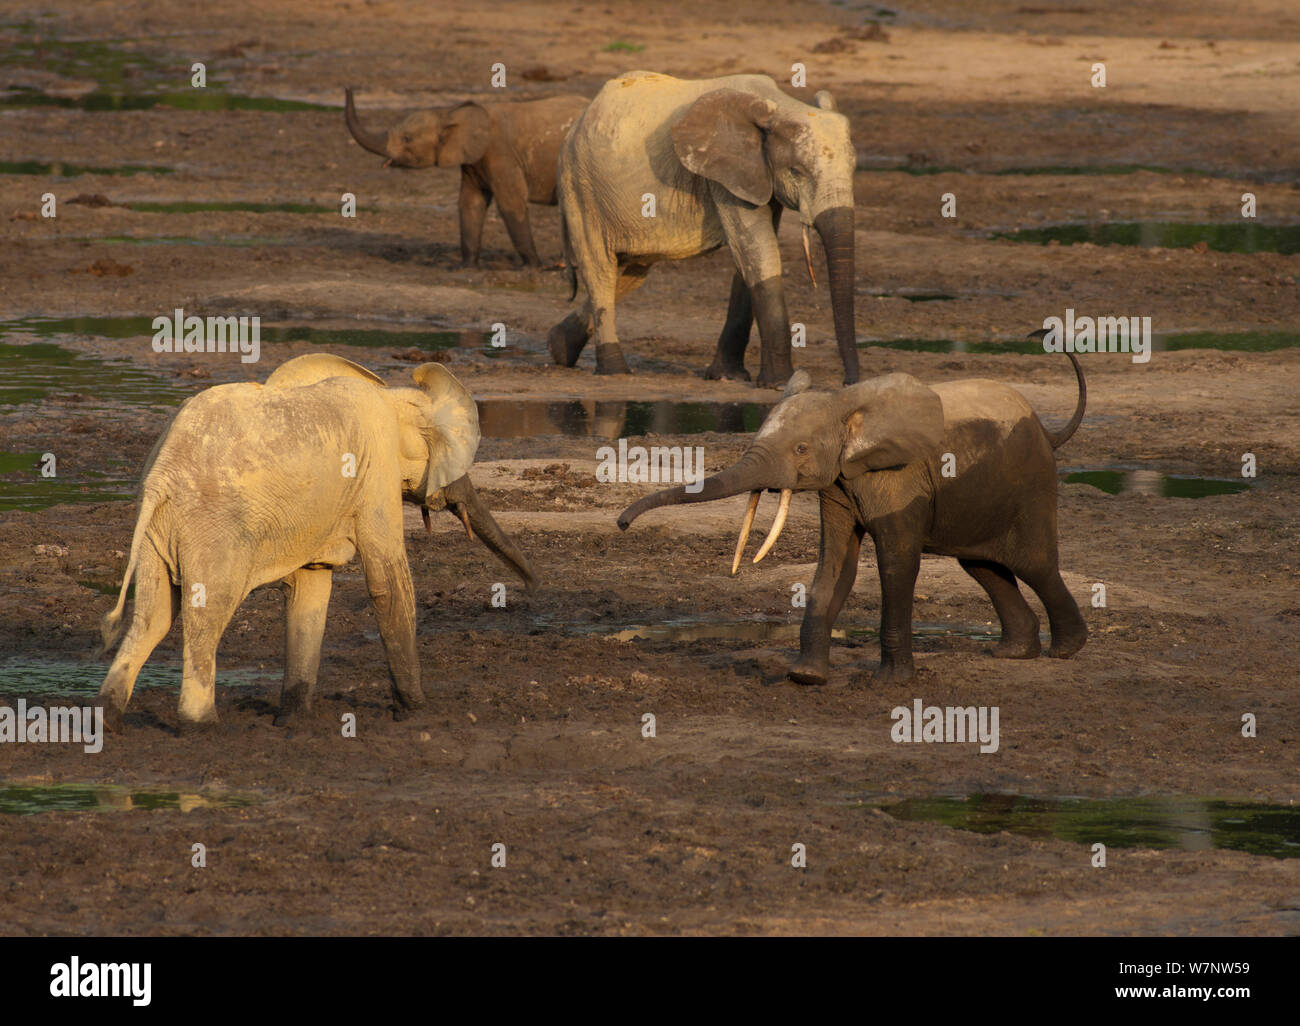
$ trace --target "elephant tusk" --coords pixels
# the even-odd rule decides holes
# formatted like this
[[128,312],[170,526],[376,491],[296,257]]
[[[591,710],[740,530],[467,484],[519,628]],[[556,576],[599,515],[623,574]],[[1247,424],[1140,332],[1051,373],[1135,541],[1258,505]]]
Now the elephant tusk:
[[426,533],[430,536],[432,535],[432,530],[429,507],[425,506],[421,506],[421,514],[424,525],[426,529]]
[[783,489],[781,493],[780,504],[768,536],[760,549],[753,559],[753,563],[757,564],[767,555],[778,539],[784,527],[788,512],[792,494],[792,489]]
[[[392,166],[393,162],[391,158],[386,159],[382,166],[384,169],[388,168]],[[806,246],[806,239],[805,244]]]
[[457,504],[456,509],[457,515],[463,524],[471,541],[475,539],[474,533],[470,523],[467,510],[463,504]]
[[750,534],[761,492],[756,489],[751,495],[741,528],[731,570],[732,577],[737,574],[744,549]]
[[811,260],[809,243],[807,225],[805,224],[802,231],[802,239],[803,247],[807,268],[811,282],[814,288],[818,287]]

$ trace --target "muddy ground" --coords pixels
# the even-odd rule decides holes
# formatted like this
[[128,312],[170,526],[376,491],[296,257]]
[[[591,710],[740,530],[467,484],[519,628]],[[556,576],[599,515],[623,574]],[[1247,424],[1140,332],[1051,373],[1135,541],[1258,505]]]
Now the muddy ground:
[[[1298,796],[1300,352],[1185,351],[1088,359],[1089,416],[1058,457],[1062,467],[1139,466],[1169,473],[1240,479],[1243,453],[1254,453],[1259,473],[1247,493],[1188,500],[1061,484],[1061,564],[1092,633],[1073,661],[996,662],[971,634],[994,622],[985,597],[951,560],[925,558],[915,620],[954,629],[920,639],[916,682],[874,685],[871,640],[837,643],[831,684],[809,689],[784,680],[795,642],[616,640],[600,636],[631,624],[764,617],[798,623],[790,585],[811,580],[817,545],[816,505],[802,496],[772,557],[732,579],[727,571],[743,500],[650,515],[621,535],[614,518],[645,486],[590,484],[599,438],[485,438],[472,477],[545,581],[529,596],[447,516],[430,542],[411,511],[407,545],[417,589],[426,710],[407,722],[391,720],[383,652],[358,568],[336,575],[314,726],[289,734],[272,726],[282,649],[281,594],[258,591],[241,606],[221,644],[220,669],[266,670],[262,683],[218,690],[219,733],[176,736],[176,687],[137,690],[124,733],[92,757],[74,746],[0,745],[0,784],[78,781],[255,797],[250,807],[4,817],[0,824],[1,931],[12,934],[1293,934],[1300,930],[1300,862],[1229,851],[1113,847],[1100,870],[1085,843],[898,820],[873,803],[936,794],[1219,797],[1291,805]],[[1300,332],[1300,256],[1085,245],[1041,247],[988,238],[991,231],[1070,221],[1235,220],[1249,191],[1266,223],[1300,222],[1300,20],[1286,0],[1248,0],[1219,15],[1192,3],[1094,0],[1057,14],[1009,0],[922,0],[862,32],[869,8],[757,0],[739,22],[734,3],[560,4],[234,2],[214,8],[157,0],[146,5],[5,4],[0,41],[30,56],[0,65],[10,83],[70,96],[93,86],[58,61],[61,41],[107,40],[187,84],[195,59],[226,92],[339,106],[347,83],[375,122],[441,99],[485,95],[492,62],[546,71],[510,79],[515,94],[594,93],[606,78],[637,66],[690,77],[808,65],[808,89],[829,87],[852,119],[857,150],[858,326],[864,339],[1016,340],[1065,309],[1151,316],[1157,332]],[[550,366],[540,339],[570,307],[560,272],[517,270],[502,222],[490,214],[481,269],[458,267],[454,173],[386,170],[347,138],[340,110],[101,110],[0,104],[0,160],[173,167],[171,175],[0,175],[0,319],[234,311],[312,327],[479,330],[503,321],[512,343],[494,359],[473,345],[449,350],[449,366],[480,398],[774,400],[775,393],[700,378],[721,324],[731,266],[727,251],[657,269],[618,311],[632,379]],[[124,500],[0,514],[0,656],[80,661],[87,691],[103,677],[97,630],[129,546],[136,508]],[[172,407],[108,406],[59,389],[39,403],[0,408],[0,451],[58,453],[61,476],[143,464]],[[986,375],[1019,386],[1050,426],[1070,415],[1075,386],[1062,357],[907,351],[863,348],[864,375],[902,369],[931,382]],[[184,390],[264,375],[310,343],[265,344],[261,361],[153,354],[147,339],[83,336],[66,345],[151,370]],[[925,703],[1000,707],[1001,750],[891,742],[891,708]],[[797,226],[788,217],[781,234],[791,316],[809,323],[809,348],[795,357],[826,388],[840,381],[826,290],[813,291],[800,265]],[[132,211],[132,201],[302,203],[336,209],[343,191],[357,195],[361,214]],[[878,582],[869,553],[841,622],[871,628],[879,615]],[[396,346],[327,346],[397,383],[411,374]],[[744,450],[744,434],[703,434],[657,440],[704,446],[710,470]],[[530,208],[542,254],[559,258],[556,210]],[[1009,169],[1148,167],[1125,174],[998,174]],[[179,666],[179,625],[152,658]],[[0,698],[44,701],[11,675]],[[43,192],[59,197],[57,218],[38,216]],[[942,193],[957,196],[956,221],[939,216]],[[948,301],[911,302],[899,292],[943,292]],[[1106,89],[1088,83],[1093,62],[1107,63]],[[490,868],[493,844],[507,845],[507,868]],[[794,843],[807,845],[807,869],[790,867]],[[1095,582],[1107,584],[1106,608],[1088,605]],[[507,608],[489,604],[496,581],[507,583]],[[207,868],[190,867],[194,842],[208,848]],[[339,736],[346,712],[357,714],[358,737]],[[1242,738],[1242,714],[1258,717],[1258,737]],[[644,713],[657,717],[657,738],[641,737]],[[67,202],[102,193],[111,207]]]

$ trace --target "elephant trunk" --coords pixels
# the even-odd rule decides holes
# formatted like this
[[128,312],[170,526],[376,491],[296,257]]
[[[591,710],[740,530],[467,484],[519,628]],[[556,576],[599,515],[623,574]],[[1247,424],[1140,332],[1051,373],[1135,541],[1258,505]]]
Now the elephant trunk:
[[854,310],[855,267],[854,230],[854,212],[852,206],[840,206],[824,210],[814,220],[814,226],[822,240],[826,252],[832,308],[837,342],[844,368],[844,381],[846,385],[856,383],[860,377]]
[[367,150],[374,153],[385,157],[389,156],[387,149],[387,137],[383,134],[370,132],[363,128],[354,107],[352,87],[348,87],[345,91],[345,120],[350,133],[357,143]]
[[772,486],[770,471],[767,460],[750,450],[736,464],[704,480],[698,492],[688,492],[685,485],[663,490],[644,497],[624,510],[618,519],[619,529],[626,530],[636,518],[649,510],[663,506],[716,500],[747,492],[759,491]]
[[528,592],[534,591],[538,583],[529,561],[497,523],[491,513],[478,495],[468,476],[464,475],[447,486],[444,494],[449,507],[470,529],[479,540],[522,578]]

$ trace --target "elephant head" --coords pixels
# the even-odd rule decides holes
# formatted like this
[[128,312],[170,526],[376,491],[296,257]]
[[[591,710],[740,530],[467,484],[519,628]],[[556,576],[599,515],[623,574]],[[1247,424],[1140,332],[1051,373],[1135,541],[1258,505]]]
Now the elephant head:
[[368,131],[361,124],[354,107],[353,91],[350,86],[345,92],[345,119],[352,137],[365,149],[387,158],[386,164],[404,168],[453,167],[477,163],[484,156],[491,139],[491,122],[487,111],[479,104],[467,102],[454,107],[423,111],[410,115],[385,133]]
[[747,492],[751,492],[731,570],[736,574],[762,490],[780,490],[779,509],[768,536],[753,561],[757,564],[771,550],[783,529],[793,491],[824,490],[839,480],[852,482],[868,472],[903,466],[936,453],[944,432],[944,413],[940,395],[910,375],[895,372],[830,393],[809,391],[809,376],[801,370],[792,377],[781,402],[771,410],[746,453],[734,465],[704,480],[698,492],[687,492],[684,485],[654,493],[629,506],[617,520],[623,531],[642,513],[661,506],[720,499]]
[[855,268],[853,175],[857,164],[847,118],[835,111],[834,101],[826,90],[816,94],[817,106],[779,104],[766,96],[724,87],[697,98],[671,130],[675,154],[689,171],[716,182],[741,200],[756,205],[768,204],[774,196],[783,207],[799,211],[809,275],[813,276],[807,229],[816,229],[826,252],[835,332],[848,383],[857,381],[858,371],[854,307]]
[[397,416],[402,498],[420,507],[426,528],[431,531],[429,512],[447,509],[462,521],[470,538],[477,538],[524,580],[527,590],[533,591],[538,583],[528,560],[496,522],[474,488],[468,475],[480,440],[477,406],[471,395],[447,369],[436,363],[422,365],[414,370],[415,387],[388,388],[383,380],[359,365],[331,354],[315,353],[289,360],[271,374],[265,387],[295,387],[338,376],[358,377],[384,390]]

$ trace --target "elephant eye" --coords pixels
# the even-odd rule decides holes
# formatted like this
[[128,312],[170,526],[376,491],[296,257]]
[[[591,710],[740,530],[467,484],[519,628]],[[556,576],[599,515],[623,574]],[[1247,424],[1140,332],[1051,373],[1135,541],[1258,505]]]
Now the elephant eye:
[[807,443],[799,443],[796,447],[795,451],[798,456],[806,455],[808,451],[808,447]]

